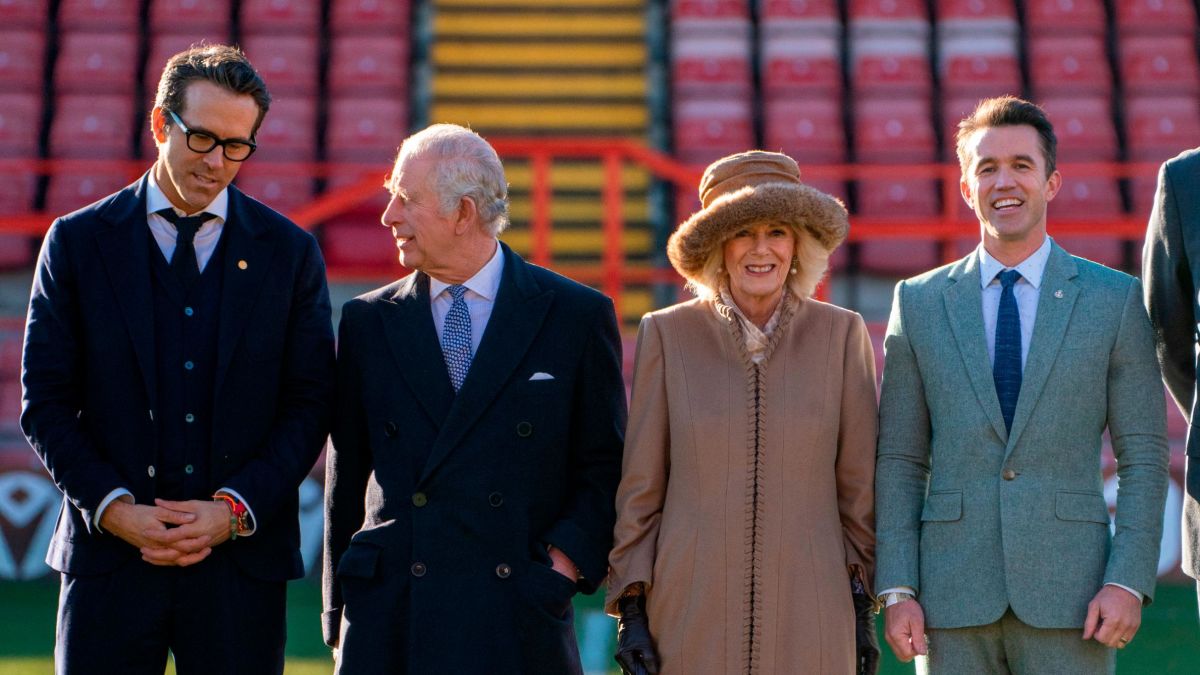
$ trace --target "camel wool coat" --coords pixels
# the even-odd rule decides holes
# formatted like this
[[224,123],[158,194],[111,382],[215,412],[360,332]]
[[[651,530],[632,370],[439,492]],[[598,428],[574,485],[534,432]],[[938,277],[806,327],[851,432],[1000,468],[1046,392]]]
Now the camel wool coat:
[[814,300],[786,297],[762,363],[755,365],[748,356],[737,318],[719,301],[695,300],[645,315],[640,326],[616,524],[606,610],[615,615],[618,596],[633,582],[645,583],[648,616],[664,675],[812,673],[849,674],[855,667],[854,619],[848,569],[857,565],[870,580],[874,565],[873,471],[877,423],[875,363],[865,324],[859,314]]

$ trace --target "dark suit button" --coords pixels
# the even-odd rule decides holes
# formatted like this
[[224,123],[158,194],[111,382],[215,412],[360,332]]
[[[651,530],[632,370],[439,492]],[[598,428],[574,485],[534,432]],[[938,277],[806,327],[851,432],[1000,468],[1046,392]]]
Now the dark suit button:
[[398,426],[392,421],[388,421],[384,426],[384,431],[386,436],[390,438],[395,436],[398,430]]
[[184,312],[185,316],[190,317],[194,315],[194,310],[193,308],[189,306],[184,308]]
[[156,470],[154,466],[150,465],[147,469],[147,473],[149,477],[154,478],[156,474]]
[[1002,473],[1002,478],[1007,481],[1011,481],[1015,479],[1016,475],[1017,475],[1015,471],[1011,469],[1005,469]]
[[194,469],[193,465],[189,464],[185,466],[185,473],[190,475],[194,473]]
[[488,499],[491,506],[496,507],[500,507],[503,503],[503,495],[498,492],[494,492],[489,495]]
[[516,432],[518,436],[524,438],[529,437],[532,433],[533,427],[528,421],[521,421],[516,428]]
[[412,575],[416,577],[423,577],[427,570],[425,564],[420,562],[416,562],[411,565],[410,570]]
[[428,500],[426,495],[422,492],[417,492],[412,495],[412,503],[417,507],[422,507],[426,505]]
[[194,363],[189,360],[184,362],[184,368],[189,371],[194,369]]
[[512,571],[511,567],[508,564],[502,563],[495,568],[495,572],[498,577],[502,579],[506,579],[511,575]]

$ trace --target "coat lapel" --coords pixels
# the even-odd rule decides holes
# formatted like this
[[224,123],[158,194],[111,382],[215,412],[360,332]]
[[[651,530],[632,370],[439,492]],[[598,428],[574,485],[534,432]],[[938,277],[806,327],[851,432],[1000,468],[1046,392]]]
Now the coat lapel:
[[422,273],[413,273],[398,282],[396,292],[377,305],[381,314],[387,344],[402,376],[433,423],[440,427],[445,419],[455,396],[445,366],[432,319],[429,294],[429,277]]
[[223,229],[224,261],[219,318],[217,367],[214,392],[220,392],[233,355],[238,346],[242,334],[252,315],[255,302],[262,288],[274,253],[275,245],[266,230],[254,215],[245,197],[234,187],[230,185],[228,217]]
[[1008,434],[999,404],[987,351],[982,314],[982,299],[978,252],[973,252],[954,267],[949,276],[951,283],[942,293],[948,318],[959,351],[978,401],[1000,438],[1007,438]]
[[1051,371],[1064,337],[1079,291],[1077,283],[1073,280],[1077,275],[1077,268],[1071,256],[1057,244],[1053,244],[1039,291],[1037,314],[1023,374],[1021,390],[1014,415],[1012,431],[1007,446],[1006,453],[1010,453],[1031,415]]
[[99,216],[108,226],[97,230],[97,244],[123,319],[129,332],[149,400],[156,401],[155,356],[151,288],[149,252],[150,242],[145,211],[147,178],[145,174],[140,181],[120,193]]
[[[449,413],[431,452],[421,477],[424,481],[484,413],[509,380],[529,349],[540,328],[553,299],[553,291],[542,291],[530,274],[527,264],[501,242],[504,258],[502,279],[494,306],[479,348],[462,387],[455,397]],[[438,364],[442,363],[438,348]]]

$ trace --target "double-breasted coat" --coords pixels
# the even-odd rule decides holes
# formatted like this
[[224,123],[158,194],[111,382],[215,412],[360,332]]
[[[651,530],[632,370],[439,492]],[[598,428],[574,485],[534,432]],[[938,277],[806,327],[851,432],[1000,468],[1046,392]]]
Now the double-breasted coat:
[[719,302],[695,300],[646,315],[641,322],[625,455],[617,501],[618,514],[606,609],[613,614],[619,594],[632,582],[647,584],[647,616],[664,675],[750,673],[851,673],[855,662],[854,622],[848,568],[856,564],[869,576],[874,568],[873,468],[876,433],[875,366],[867,331],[859,314],[810,299],[788,297],[760,365],[747,355],[737,319]]

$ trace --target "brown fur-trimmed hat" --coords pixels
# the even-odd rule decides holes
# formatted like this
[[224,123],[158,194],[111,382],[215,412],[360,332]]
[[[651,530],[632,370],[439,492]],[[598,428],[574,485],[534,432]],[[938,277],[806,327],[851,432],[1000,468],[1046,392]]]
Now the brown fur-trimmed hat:
[[827,251],[832,252],[846,237],[849,227],[846,208],[836,198],[801,183],[799,166],[785,154],[755,150],[727,156],[714,162],[705,171],[698,188],[702,209],[690,216],[669,238],[667,249],[668,257],[674,268],[689,281],[701,281],[701,273],[714,248],[721,245],[743,227],[762,221],[778,222],[794,226],[800,233],[808,233]]

